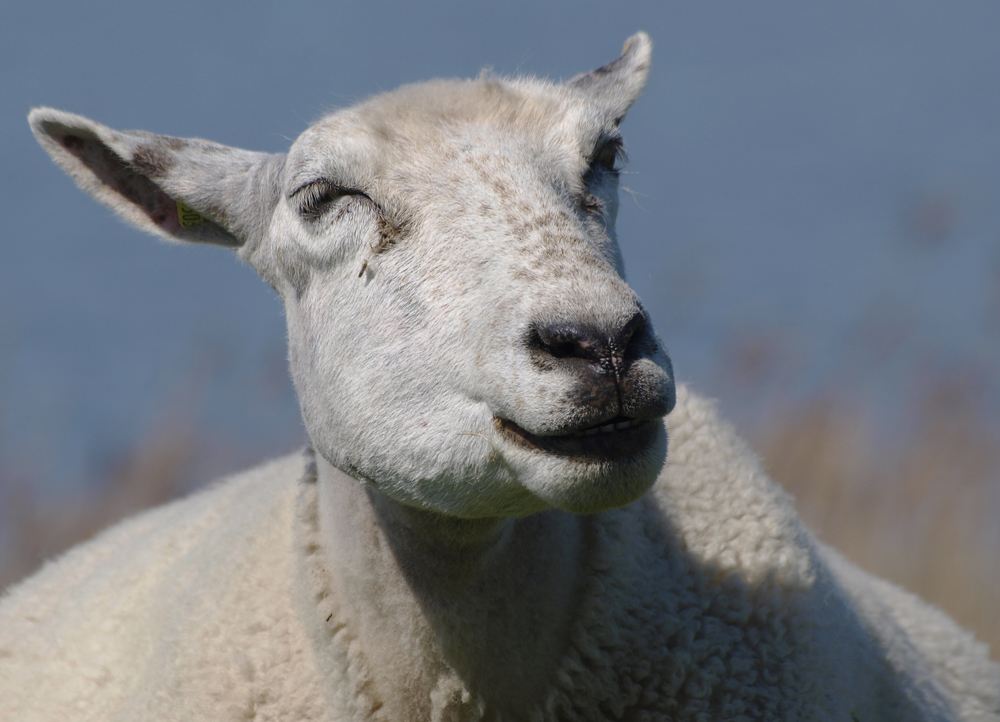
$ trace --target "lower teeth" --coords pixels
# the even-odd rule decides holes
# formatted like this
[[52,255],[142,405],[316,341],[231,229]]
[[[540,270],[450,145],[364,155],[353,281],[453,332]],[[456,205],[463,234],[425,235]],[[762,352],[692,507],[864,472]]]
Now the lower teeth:
[[576,437],[592,436],[601,433],[610,433],[615,431],[627,429],[640,424],[642,421],[638,419],[633,420],[591,427],[591,428],[582,431],[574,432],[571,436]]

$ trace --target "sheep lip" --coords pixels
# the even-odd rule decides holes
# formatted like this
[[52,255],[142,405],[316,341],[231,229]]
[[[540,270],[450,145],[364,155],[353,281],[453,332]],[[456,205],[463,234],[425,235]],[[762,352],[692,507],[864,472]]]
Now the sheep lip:
[[538,435],[530,433],[512,421],[495,416],[495,425],[502,438],[533,451],[586,460],[612,460],[633,457],[646,451],[655,441],[661,425],[650,419],[631,419],[627,417],[618,417],[590,427],[559,435]]

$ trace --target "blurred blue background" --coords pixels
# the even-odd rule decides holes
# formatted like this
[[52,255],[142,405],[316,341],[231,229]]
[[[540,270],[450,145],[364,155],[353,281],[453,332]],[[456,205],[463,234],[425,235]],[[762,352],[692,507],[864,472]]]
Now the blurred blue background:
[[285,366],[283,312],[272,290],[224,249],[174,246],[141,235],[78,190],[35,144],[24,117],[30,106],[49,105],[86,115],[113,127],[205,138],[257,150],[282,151],[313,119],[372,93],[436,76],[474,77],[482,68],[566,79],[616,58],[626,36],[642,28],[656,44],[649,86],[623,125],[630,157],[618,230],[631,282],[646,302],[681,379],[720,399],[726,412],[751,433],[761,416],[825,393],[861,405],[889,438],[912,422],[915,399],[939,378],[959,376],[987,417],[997,417],[1000,402],[1000,3],[943,1],[535,3],[282,2],[209,3],[39,2],[8,4],[0,31],[0,188],[4,210],[0,234],[0,474],[49,494],[72,494],[104,477],[125,451],[167,427],[191,429],[202,450],[187,470],[194,482],[294,447],[305,440]]

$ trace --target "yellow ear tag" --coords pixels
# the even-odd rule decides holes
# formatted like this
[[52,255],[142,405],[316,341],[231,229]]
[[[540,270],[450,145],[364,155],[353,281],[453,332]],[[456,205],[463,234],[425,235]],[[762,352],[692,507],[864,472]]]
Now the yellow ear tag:
[[177,200],[177,212],[180,226],[184,228],[190,228],[199,224],[205,223],[207,219],[202,216],[196,211],[187,206],[181,202]]

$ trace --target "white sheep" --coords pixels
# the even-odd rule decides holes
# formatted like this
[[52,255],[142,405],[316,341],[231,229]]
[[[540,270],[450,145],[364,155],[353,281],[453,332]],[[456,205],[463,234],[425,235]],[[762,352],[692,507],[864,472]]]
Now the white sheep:
[[254,153],[202,141],[115,130],[51,108],[33,110],[29,121],[40,143],[80,186],[142,228],[172,239],[230,245],[276,289],[286,305],[291,367],[313,449],[241,474],[193,496],[128,520],[70,552],[9,592],[0,605],[0,720],[841,720],[1000,720],[1000,671],[983,646],[939,612],[890,584],[868,577],[803,530],[787,496],[763,474],[755,457],[705,401],[674,385],[670,364],[624,274],[614,232],[620,121],[645,84],[652,44],[641,32],[627,42],[621,59],[566,83],[489,78],[410,85],[326,117],[302,133],[286,156]]

